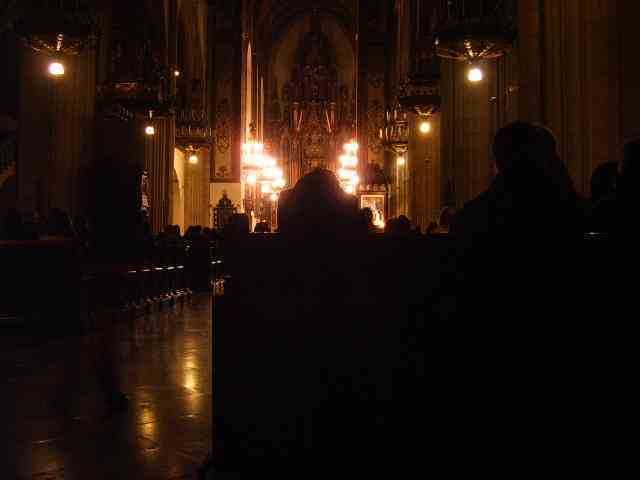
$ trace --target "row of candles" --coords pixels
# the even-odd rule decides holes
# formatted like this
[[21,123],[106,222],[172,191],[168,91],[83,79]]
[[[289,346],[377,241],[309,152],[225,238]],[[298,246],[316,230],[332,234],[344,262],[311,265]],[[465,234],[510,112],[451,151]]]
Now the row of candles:
[[[252,187],[259,186],[261,193],[269,195],[272,201],[277,201],[280,192],[286,184],[282,169],[278,167],[275,159],[265,153],[263,144],[255,141],[250,141],[242,145],[242,165],[246,184]],[[358,144],[354,141],[350,141],[343,146],[343,152],[339,158],[340,167],[337,172],[340,183],[345,192],[351,194],[355,193],[360,180],[357,172],[358,160]]]
[[286,184],[282,169],[278,167],[275,159],[264,152],[264,144],[254,141],[250,141],[242,145],[242,164],[246,183],[252,187],[258,186],[262,194],[268,195],[272,201],[277,201],[280,192]]

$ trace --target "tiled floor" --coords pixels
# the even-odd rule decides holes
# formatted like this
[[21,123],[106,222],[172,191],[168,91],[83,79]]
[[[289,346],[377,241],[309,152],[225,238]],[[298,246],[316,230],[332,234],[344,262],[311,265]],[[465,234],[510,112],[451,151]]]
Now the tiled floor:
[[132,401],[127,412],[108,416],[97,382],[86,342],[79,338],[48,340],[11,336],[0,337],[0,436],[3,440],[0,455],[0,478],[8,480],[19,479],[60,480],[65,479],[196,479],[196,471],[210,450],[211,434],[211,413],[209,340],[211,316],[210,298],[207,294],[194,297],[186,307],[155,314],[132,325],[132,331],[120,334],[118,372],[125,392]]

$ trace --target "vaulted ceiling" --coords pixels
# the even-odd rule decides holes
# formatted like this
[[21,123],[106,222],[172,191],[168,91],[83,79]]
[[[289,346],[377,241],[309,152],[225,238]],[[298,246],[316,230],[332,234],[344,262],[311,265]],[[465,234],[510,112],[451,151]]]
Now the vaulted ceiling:
[[254,1],[254,16],[256,37],[265,45],[269,45],[277,41],[286,31],[289,26],[299,17],[309,13],[315,9],[319,14],[329,14],[336,17],[346,31],[354,31],[357,0],[317,0],[310,2],[303,2],[299,0],[270,0]]

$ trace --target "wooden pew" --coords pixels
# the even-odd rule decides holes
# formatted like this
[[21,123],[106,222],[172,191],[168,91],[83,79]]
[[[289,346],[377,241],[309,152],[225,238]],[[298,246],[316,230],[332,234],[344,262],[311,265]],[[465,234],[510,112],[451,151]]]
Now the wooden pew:
[[[586,404],[582,396],[590,388],[599,388],[607,382],[592,369],[602,356],[591,349],[600,336],[610,338],[615,329],[597,322],[603,301],[594,300],[581,307],[578,296],[593,296],[598,290],[585,276],[584,259],[589,259],[592,274],[600,277],[612,271],[606,257],[611,247],[601,239],[564,244],[557,241],[553,251],[543,251],[542,243],[525,240],[512,252],[520,256],[520,265],[502,249],[503,263],[489,256],[480,263],[496,271],[464,272],[458,245],[447,237],[291,240],[274,234],[237,239],[223,248],[225,279],[224,294],[215,298],[213,312],[214,459],[218,469],[255,474],[267,468],[281,476],[325,476],[337,471],[354,474],[428,472],[450,465],[471,469],[483,462],[518,462],[542,442],[558,442],[544,429],[553,429],[561,414],[539,400],[553,390],[563,405],[582,399],[577,410],[582,415],[603,398],[592,391]],[[565,316],[572,308],[579,318],[548,316],[554,304],[545,302],[545,286],[569,282],[566,289],[547,294],[552,300],[565,298],[555,310]],[[573,423],[571,450],[598,444],[598,440],[584,433],[579,423]],[[517,298],[531,301],[514,306],[494,292],[501,289],[510,294],[527,285]],[[577,359],[584,368],[573,369],[572,384],[565,380],[566,367]],[[516,276],[492,278],[500,272],[511,272]],[[571,285],[581,289],[579,295],[569,294]],[[535,394],[520,396],[529,387]]]
[[[273,235],[236,239],[222,251],[226,279],[224,296],[216,298],[214,306],[214,407],[216,414],[216,449],[213,456],[228,465],[261,468],[267,464],[277,465],[278,470],[302,468],[304,464],[334,468],[340,460],[348,460],[352,469],[364,465],[367,456],[391,451],[379,441],[394,435],[400,409],[419,402],[424,394],[420,376],[424,370],[421,357],[414,355],[415,345],[409,296],[413,290],[414,273],[421,270],[423,252],[431,250],[434,257],[443,245],[437,242],[416,238],[320,239],[300,242]],[[399,390],[411,391],[413,396],[403,407],[394,397]]]
[[78,333],[81,329],[83,297],[84,292],[80,283],[79,264],[71,242],[62,240],[46,240],[44,241],[0,241],[0,258],[2,285],[0,300],[0,312],[12,317],[20,327],[27,328],[35,334],[57,335]]

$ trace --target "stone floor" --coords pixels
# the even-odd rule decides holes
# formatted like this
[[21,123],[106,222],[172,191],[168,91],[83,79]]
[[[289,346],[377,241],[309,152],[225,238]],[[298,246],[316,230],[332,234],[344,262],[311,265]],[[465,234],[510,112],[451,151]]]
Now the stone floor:
[[119,371],[124,391],[132,402],[127,412],[108,416],[96,379],[87,342],[82,338],[44,339],[7,335],[0,337],[0,437],[4,440],[0,455],[0,478],[8,480],[29,479],[47,480],[70,479],[196,479],[196,471],[210,450],[211,434],[210,332],[211,304],[209,294],[195,296],[185,307],[154,314],[131,325],[118,335]]

